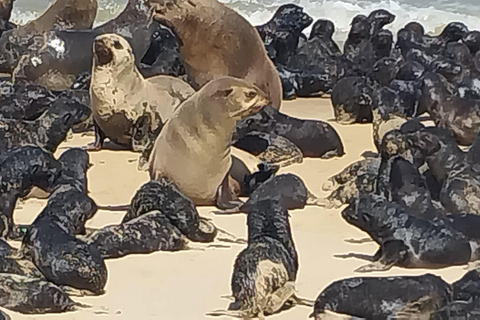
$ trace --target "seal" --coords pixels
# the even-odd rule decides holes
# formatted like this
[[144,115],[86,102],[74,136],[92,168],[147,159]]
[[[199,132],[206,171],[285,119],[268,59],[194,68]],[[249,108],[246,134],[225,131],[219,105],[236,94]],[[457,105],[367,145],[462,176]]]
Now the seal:
[[104,259],[118,258],[131,254],[144,254],[159,251],[178,251],[186,248],[186,239],[182,234],[161,211],[156,210],[145,213],[138,217],[121,224],[108,226],[96,231],[88,237],[88,243],[96,247],[101,253]]
[[11,14],[12,13],[14,0],[4,0],[0,2],[0,38],[4,31],[10,30],[16,27],[15,23],[10,22]]
[[39,270],[34,266],[32,262],[24,258],[18,250],[11,247],[8,243],[3,240],[0,240],[0,273],[5,274],[14,274],[28,277],[33,278],[41,279],[44,277]]
[[1,92],[0,99],[0,117],[4,119],[31,120],[30,121],[35,120],[45,112],[56,101],[56,96],[45,87],[23,82],[13,83],[9,81],[0,81],[0,88]]
[[464,265],[479,258],[479,244],[478,240],[467,238],[462,234],[444,224],[439,224],[434,221],[416,217],[410,214],[410,210],[395,203],[391,203],[381,196],[364,194],[359,197],[358,201],[342,211],[342,217],[349,223],[366,232],[379,244],[380,248],[374,256],[368,258],[363,255],[351,254],[340,256],[344,258],[353,257],[367,259],[374,262],[354,270],[358,272],[387,271],[394,266],[406,268],[442,268],[457,265]]
[[163,123],[171,117],[175,108],[195,91],[186,83],[179,79],[168,76],[160,76],[144,79],[136,67],[133,52],[128,42],[122,37],[116,34],[104,34],[95,38],[94,49],[94,59],[90,90],[90,97],[92,112],[95,123],[95,142],[91,149],[98,150],[102,147],[105,138],[127,148],[131,148],[132,130],[133,123],[141,116],[147,113],[150,115],[152,131],[156,129],[159,123]]
[[480,31],[474,30],[472,30],[467,33],[461,40],[469,49],[472,56],[476,55],[476,54],[480,49]]
[[26,146],[3,151],[0,157],[0,206],[1,210],[0,219],[0,236],[5,237],[14,234],[13,226],[13,212],[18,198],[25,196],[34,185],[45,191],[50,192],[56,179],[60,173],[61,169],[61,165],[55,160],[51,154],[36,146]]
[[339,157],[344,155],[344,146],[338,133],[331,125],[326,122],[318,120],[307,120],[295,118],[282,113],[276,110],[272,106],[268,106],[261,111],[245,119],[236,125],[233,139],[237,141],[253,131],[269,133],[274,133],[289,140],[300,149],[304,157],[310,157],[328,159],[334,157]]
[[259,111],[269,103],[268,98],[259,88],[245,80],[231,77],[220,77],[211,81],[181,104],[175,111],[173,115],[166,123],[155,143],[150,159],[149,177],[154,180],[164,177],[174,183],[183,194],[192,200],[195,205],[211,205],[215,203],[222,209],[235,207],[238,203],[228,188],[229,177],[228,173],[232,165],[230,153],[230,146],[231,138],[236,122],[245,118]]
[[261,38],[256,29],[251,26],[247,20],[226,5],[216,0],[185,0],[177,1],[174,6],[172,0],[148,0],[149,4],[155,9],[155,17],[159,22],[172,28],[180,38],[183,44],[180,48],[180,52],[184,59],[187,73],[200,88],[213,79],[222,76],[229,76],[244,79],[254,84],[262,90],[267,96],[274,108],[279,109],[282,101],[282,89],[281,82],[274,65],[268,56]]
[[30,258],[36,266],[44,275],[47,280],[57,285],[72,287],[81,290],[87,290],[95,294],[102,294],[107,280],[107,269],[100,252],[96,247],[81,240],[72,235],[59,218],[53,215],[41,215],[35,219],[31,226],[27,231],[22,241],[22,250],[26,256]]
[[259,186],[272,177],[277,173],[280,167],[275,165],[271,165],[267,163],[259,163],[257,166],[258,170],[251,174],[244,177],[244,191],[247,196],[250,196]]
[[42,84],[52,90],[64,90],[69,88],[77,75],[92,70],[93,53],[91,49],[96,36],[106,33],[116,33],[120,34],[129,41],[138,64],[149,47],[151,37],[157,25],[152,19],[152,11],[144,4],[144,0],[128,0],[125,9],[115,18],[91,30],[54,30],[41,35],[29,35],[22,37],[17,37],[9,31],[0,38],[0,71],[12,74],[15,80],[22,78],[37,84]]
[[59,313],[73,311],[76,305],[64,291],[59,287],[47,281],[18,275],[8,274],[1,273],[0,276],[0,306],[13,311],[25,314],[34,314]]
[[32,33],[41,34],[49,31],[53,29],[65,30],[66,29],[76,29],[80,30],[87,29],[91,29],[95,20],[98,5],[97,0],[54,0],[41,15],[35,19],[31,20],[26,24],[18,28],[18,33],[21,35]]
[[342,124],[361,123],[372,123],[372,105],[373,101],[372,96],[372,89],[366,77],[344,77],[337,82],[332,91],[331,100],[333,107],[336,121]]
[[368,277],[355,277],[338,280],[330,284],[318,295],[311,316],[316,320],[327,318],[332,313],[367,319],[408,318],[430,318],[434,312],[447,305],[452,299],[452,290],[449,284],[437,276],[429,273],[419,276]]
[[29,145],[36,145],[50,152],[55,152],[59,144],[64,141],[69,130],[75,125],[87,119],[91,112],[89,108],[75,100],[63,98],[58,98],[49,109],[34,121],[7,119],[0,119],[0,150],[5,150],[14,147]]
[[0,320],[11,320],[10,316],[9,316],[2,310],[0,310]]
[[286,305],[292,305],[297,304],[311,306],[314,305],[296,296],[295,285],[298,269],[298,256],[293,239],[290,226],[288,212],[282,204],[275,200],[265,199],[250,209],[247,216],[248,236],[248,247],[239,253],[235,261],[231,282],[231,287],[233,302],[229,305],[228,310],[216,310],[206,314],[212,316],[232,316],[242,318],[264,317],[279,311]]

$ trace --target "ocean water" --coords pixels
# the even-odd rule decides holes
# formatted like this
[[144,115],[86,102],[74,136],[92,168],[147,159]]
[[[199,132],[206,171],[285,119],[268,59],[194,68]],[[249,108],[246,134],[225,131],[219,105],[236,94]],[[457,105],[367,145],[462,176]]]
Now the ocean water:
[[[220,0],[230,6],[246,18],[253,25],[261,24],[269,20],[280,5],[288,3],[294,3],[303,7],[305,11],[315,19],[327,18],[333,21],[336,27],[335,39],[340,42],[344,41],[348,32],[350,23],[353,17],[358,14],[367,14],[376,9],[386,9],[396,15],[396,20],[386,28],[396,32],[407,23],[411,21],[416,21],[421,23],[430,34],[438,34],[445,25],[452,21],[459,21],[464,23],[471,29],[480,30],[480,0]],[[49,0],[16,0],[14,5],[13,20],[19,23],[23,23],[33,18],[41,12],[48,6]],[[99,10],[97,16],[96,24],[104,22],[119,13],[124,7],[126,0],[99,0]],[[305,31],[308,35],[309,28]]]

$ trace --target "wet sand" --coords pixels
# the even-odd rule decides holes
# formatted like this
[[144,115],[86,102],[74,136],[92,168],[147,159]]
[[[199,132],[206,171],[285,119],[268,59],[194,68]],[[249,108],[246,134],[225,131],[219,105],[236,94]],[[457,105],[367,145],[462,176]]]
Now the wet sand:
[[[196,245],[205,251],[194,250],[171,253],[161,252],[145,255],[131,255],[117,260],[107,260],[109,276],[105,294],[98,297],[72,298],[76,301],[92,306],[71,313],[28,316],[6,311],[15,319],[132,319],[161,319],[184,320],[207,319],[204,313],[229,306],[229,300],[221,297],[230,294],[230,280],[235,257],[245,246],[218,242],[213,245]],[[369,262],[353,259],[335,259],[334,254],[345,254],[351,252],[373,255],[378,247],[375,243],[349,244],[344,240],[365,238],[366,234],[345,223],[340,215],[340,210],[327,210],[317,207],[307,207],[306,209],[290,211],[293,236],[299,256],[300,264],[297,282],[298,296],[315,299],[322,289],[335,280],[364,274],[355,274],[353,270]],[[358,159],[364,151],[376,151],[373,144],[371,125],[358,125],[342,126],[333,122],[333,112],[329,99],[311,98],[283,102],[282,111],[295,117],[328,120],[339,133],[345,146],[346,156],[329,160],[305,159],[303,163],[290,166],[280,171],[298,174],[313,193],[319,196],[327,195],[321,189],[322,184],[331,176]],[[138,154],[124,151],[104,150],[91,153],[91,161],[94,165],[88,173],[90,196],[100,205],[113,205],[129,203],[138,187],[148,180],[148,173],[136,171]],[[199,207],[200,215],[211,218],[217,226],[242,238],[246,238],[246,216],[242,214],[230,216],[216,216],[210,213],[213,207]],[[437,270],[391,268],[388,272],[379,272],[367,274],[373,276],[422,274],[428,272],[440,275],[448,282],[455,281],[465,273],[464,266]],[[20,205],[15,212],[15,222],[20,223],[30,223],[46,204],[45,200],[31,199]],[[121,222],[124,212],[99,211],[87,226],[96,228]],[[270,317],[268,319],[306,319],[313,309],[298,306],[292,309]],[[75,135],[72,139],[62,144],[57,153],[62,153],[67,147],[84,145],[94,140],[93,136]],[[250,167],[255,167],[251,156],[239,151],[234,153],[246,160]],[[213,319],[230,319],[227,317],[218,317]]]

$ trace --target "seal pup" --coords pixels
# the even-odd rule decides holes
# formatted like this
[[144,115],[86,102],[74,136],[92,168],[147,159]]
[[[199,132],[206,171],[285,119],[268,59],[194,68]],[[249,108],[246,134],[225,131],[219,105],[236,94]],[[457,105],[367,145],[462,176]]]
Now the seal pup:
[[476,260],[480,257],[478,240],[467,238],[459,232],[443,224],[417,217],[409,213],[408,209],[388,201],[382,196],[365,194],[360,196],[358,200],[342,211],[342,217],[349,223],[366,232],[381,246],[372,258],[368,258],[362,255],[354,254],[339,256],[343,258],[354,257],[366,259],[374,262],[354,270],[358,272],[386,271],[395,266],[406,268],[442,268],[455,265],[463,265]]
[[14,274],[28,277],[33,278],[41,279],[44,277],[39,270],[34,266],[32,262],[26,259],[22,255],[18,250],[13,248],[5,241],[0,239],[0,273],[5,274]]
[[89,108],[75,100],[63,98],[59,98],[39,117],[35,121],[8,119],[0,119],[0,150],[5,150],[14,147],[29,145],[36,145],[50,152],[55,152],[59,144],[64,141],[69,130],[75,125],[87,119],[91,112]]
[[10,22],[11,15],[13,8],[14,0],[4,0],[0,2],[0,37],[3,32],[14,28],[17,26],[12,22]]
[[72,311],[75,309],[76,303],[72,301],[68,295],[59,287],[47,281],[18,275],[8,274],[1,273],[0,276],[0,306],[13,311],[25,314],[34,314],[57,313]]
[[425,274],[420,276],[367,277],[356,277],[337,280],[329,285],[318,295],[311,316],[316,320],[327,319],[329,314],[333,313],[352,316],[356,318],[373,319],[402,318],[429,318],[432,314],[452,301],[452,287],[441,278],[432,274]]
[[194,91],[189,85],[181,80],[167,76],[160,76],[144,79],[134,64],[135,59],[129,43],[122,37],[116,34],[104,34],[95,38],[94,47],[94,59],[90,90],[90,97],[92,112],[95,123],[95,142],[90,149],[98,150],[102,147],[105,137],[112,141],[127,148],[131,148],[131,134],[132,124],[142,115],[148,113],[151,118],[152,130],[155,130],[159,123],[163,123],[171,117],[176,106],[188,98]]
[[461,39],[461,42],[465,44],[469,49],[472,56],[476,55],[476,54],[480,49],[480,31],[476,30],[473,30],[469,32]]
[[145,213],[140,216],[121,224],[108,226],[94,232],[88,237],[88,243],[96,247],[101,253],[104,259],[109,259],[122,257],[131,254],[144,254],[159,251],[177,251],[187,248],[186,239],[182,234],[161,211],[156,210]]
[[236,141],[253,131],[269,133],[274,133],[289,140],[294,144],[302,151],[303,157],[311,157],[327,159],[334,157],[339,157],[344,155],[344,146],[338,133],[331,125],[326,122],[318,120],[300,119],[289,116],[276,110],[272,106],[267,106],[262,110],[238,123],[235,128],[233,139]]
[[13,212],[18,198],[25,196],[34,185],[45,191],[50,192],[56,179],[60,173],[61,169],[61,165],[55,160],[51,154],[36,146],[26,146],[3,151],[0,157],[0,206],[1,210],[0,219],[0,236],[4,237],[15,234],[13,219]]
[[173,5],[171,0],[148,0],[149,5],[155,10],[155,19],[161,23],[171,27],[178,35],[184,45],[179,48],[184,59],[187,73],[200,88],[216,77],[229,76],[244,79],[259,87],[267,96],[273,107],[278,110],[282,100],[282,89],[281,82],[274,65],[268,56],[261,38],[255,28],[251,26],[247,20],[226,5],[216,0],[180,0]]
[[165,177],[175,184],[183,194],[192,200],[195,205],[211,205],[215,203],[222,209],[234,207],[239,203],[229,189],[229,177],[228,173],[232,165],[230,150],[231,136],[237,121],[246,118],[269,104],[269,100],[259,88],[245,80],[229,77],[220,77],[211,81],[181,104],[175,111],[173,115],[166,123],[155,143],[150,159],[149,173],[152,180],[157,180],[161,177]]
[[41,34],[49,31],[53,29],[65,30],[66,29],[76,29],[80,30],[87,29],[91,29],[95,20],[98,5],[97,0],[54,0],[40,16],[30,21],[26,24],[18,28],[19,35],[34,33]]
[[[341,55],[341,52],[338,46],[333,39],[333,35],[335,31],[335,27],[334,23],[330,20],[326,19],[318,19],[313,25],[309,37],[308,43],[315,44],[319,44],[318,49],[322,50],[322,52],[327,54],[328,56],[333,57]],[[303,48],[308,44],[302,45],[304,46],[299,47],[298,52],[301,53]]]
[[231,282],[231,288],[233,300],[227,310],[216,310],[206,314],[212,316],[230,316],[242,318],[248,318],[257,317],[262,319],[266,316],[280,311],[285,306],[298,304],[310,306],[314,305],[305,300],[297,297],[295,291],[295,282],[298,270],[298,256],[292,236],[287,209],[277,200],[265,199],[249,209],[247,216],[248,236],[248,247],[239,253],[235,261]]
[[43,273],[46,279],[57,285],[72,287],[81,290],[87,290],[95,294],[103,294],[107,279],[107,269],[100,252],[96,247],[81,240],[72,235],[59,218],[54,215],[39,215],[35,220],[27,231],[22,241],[22,250],[26,256],[30,258],[38,269]]
[[344,77],[337,82],[332,90],[331,99],[334,111],[335,119],[338,123],[344,124],[359,123],[372,123],[372,105],[373,101],[372,96],[372,89],[366,77]]

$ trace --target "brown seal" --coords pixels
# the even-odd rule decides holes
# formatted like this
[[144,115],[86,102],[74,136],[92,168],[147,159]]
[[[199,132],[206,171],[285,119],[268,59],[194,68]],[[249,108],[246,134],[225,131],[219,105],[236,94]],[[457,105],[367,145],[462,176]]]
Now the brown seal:
[[262,41],[256,29],[244,18],[232,9],[216,0],[147,0],[155,11],[154,18],[172,28],[180,38],[183,44],[180,48],[180,52],[184,60],[187,72],[194,82],[200,87],[212,79],[222,76],[230,76],[247,80],[253,83],[266,93],[275,109],[280,109],[282,97],[282,88],[280,79],[274,65],[267,54]]
[[105,138],[125,147],[131,148],[132,140],[132,126],[139,117],[146,114],[150,115],[152,131],[170,117],[175,107],[195,92],[187,83],[179,79],[168,76],[157,76],[146,79],[141,75],[135,65],[135,59],[131,47],[126,39],[117,34],[104,34],[95,38],[94,45],[94,57],[90,90],[90,97],[92,112],[95,123],[96,138],[93,148],[97,150],[101,148]]
[[212,80],[184,102],[176,109],[173,116],[166,122],[155,143],[150,159],[149,177],[154,180],[164,177],[175,183],[181,192],[192,200],[195,205],[216,205],[223,209],[235,207],[238,203],[232,194],[231,185],[232,179],[228,173],[232,165],[232,158],[230,152],[231,138],[236,122],[260,110],[270,102],[266,95],[256,86],[242,79],[225,76]]
[[50,31],[52,29],[75,29],[79,30],[92,28],[97,12],[98,5],[97,0],[54,0],[44,12],[37,18],[30,21],[23,26],[19,27],[20,34],[35,33],[42,33]]

